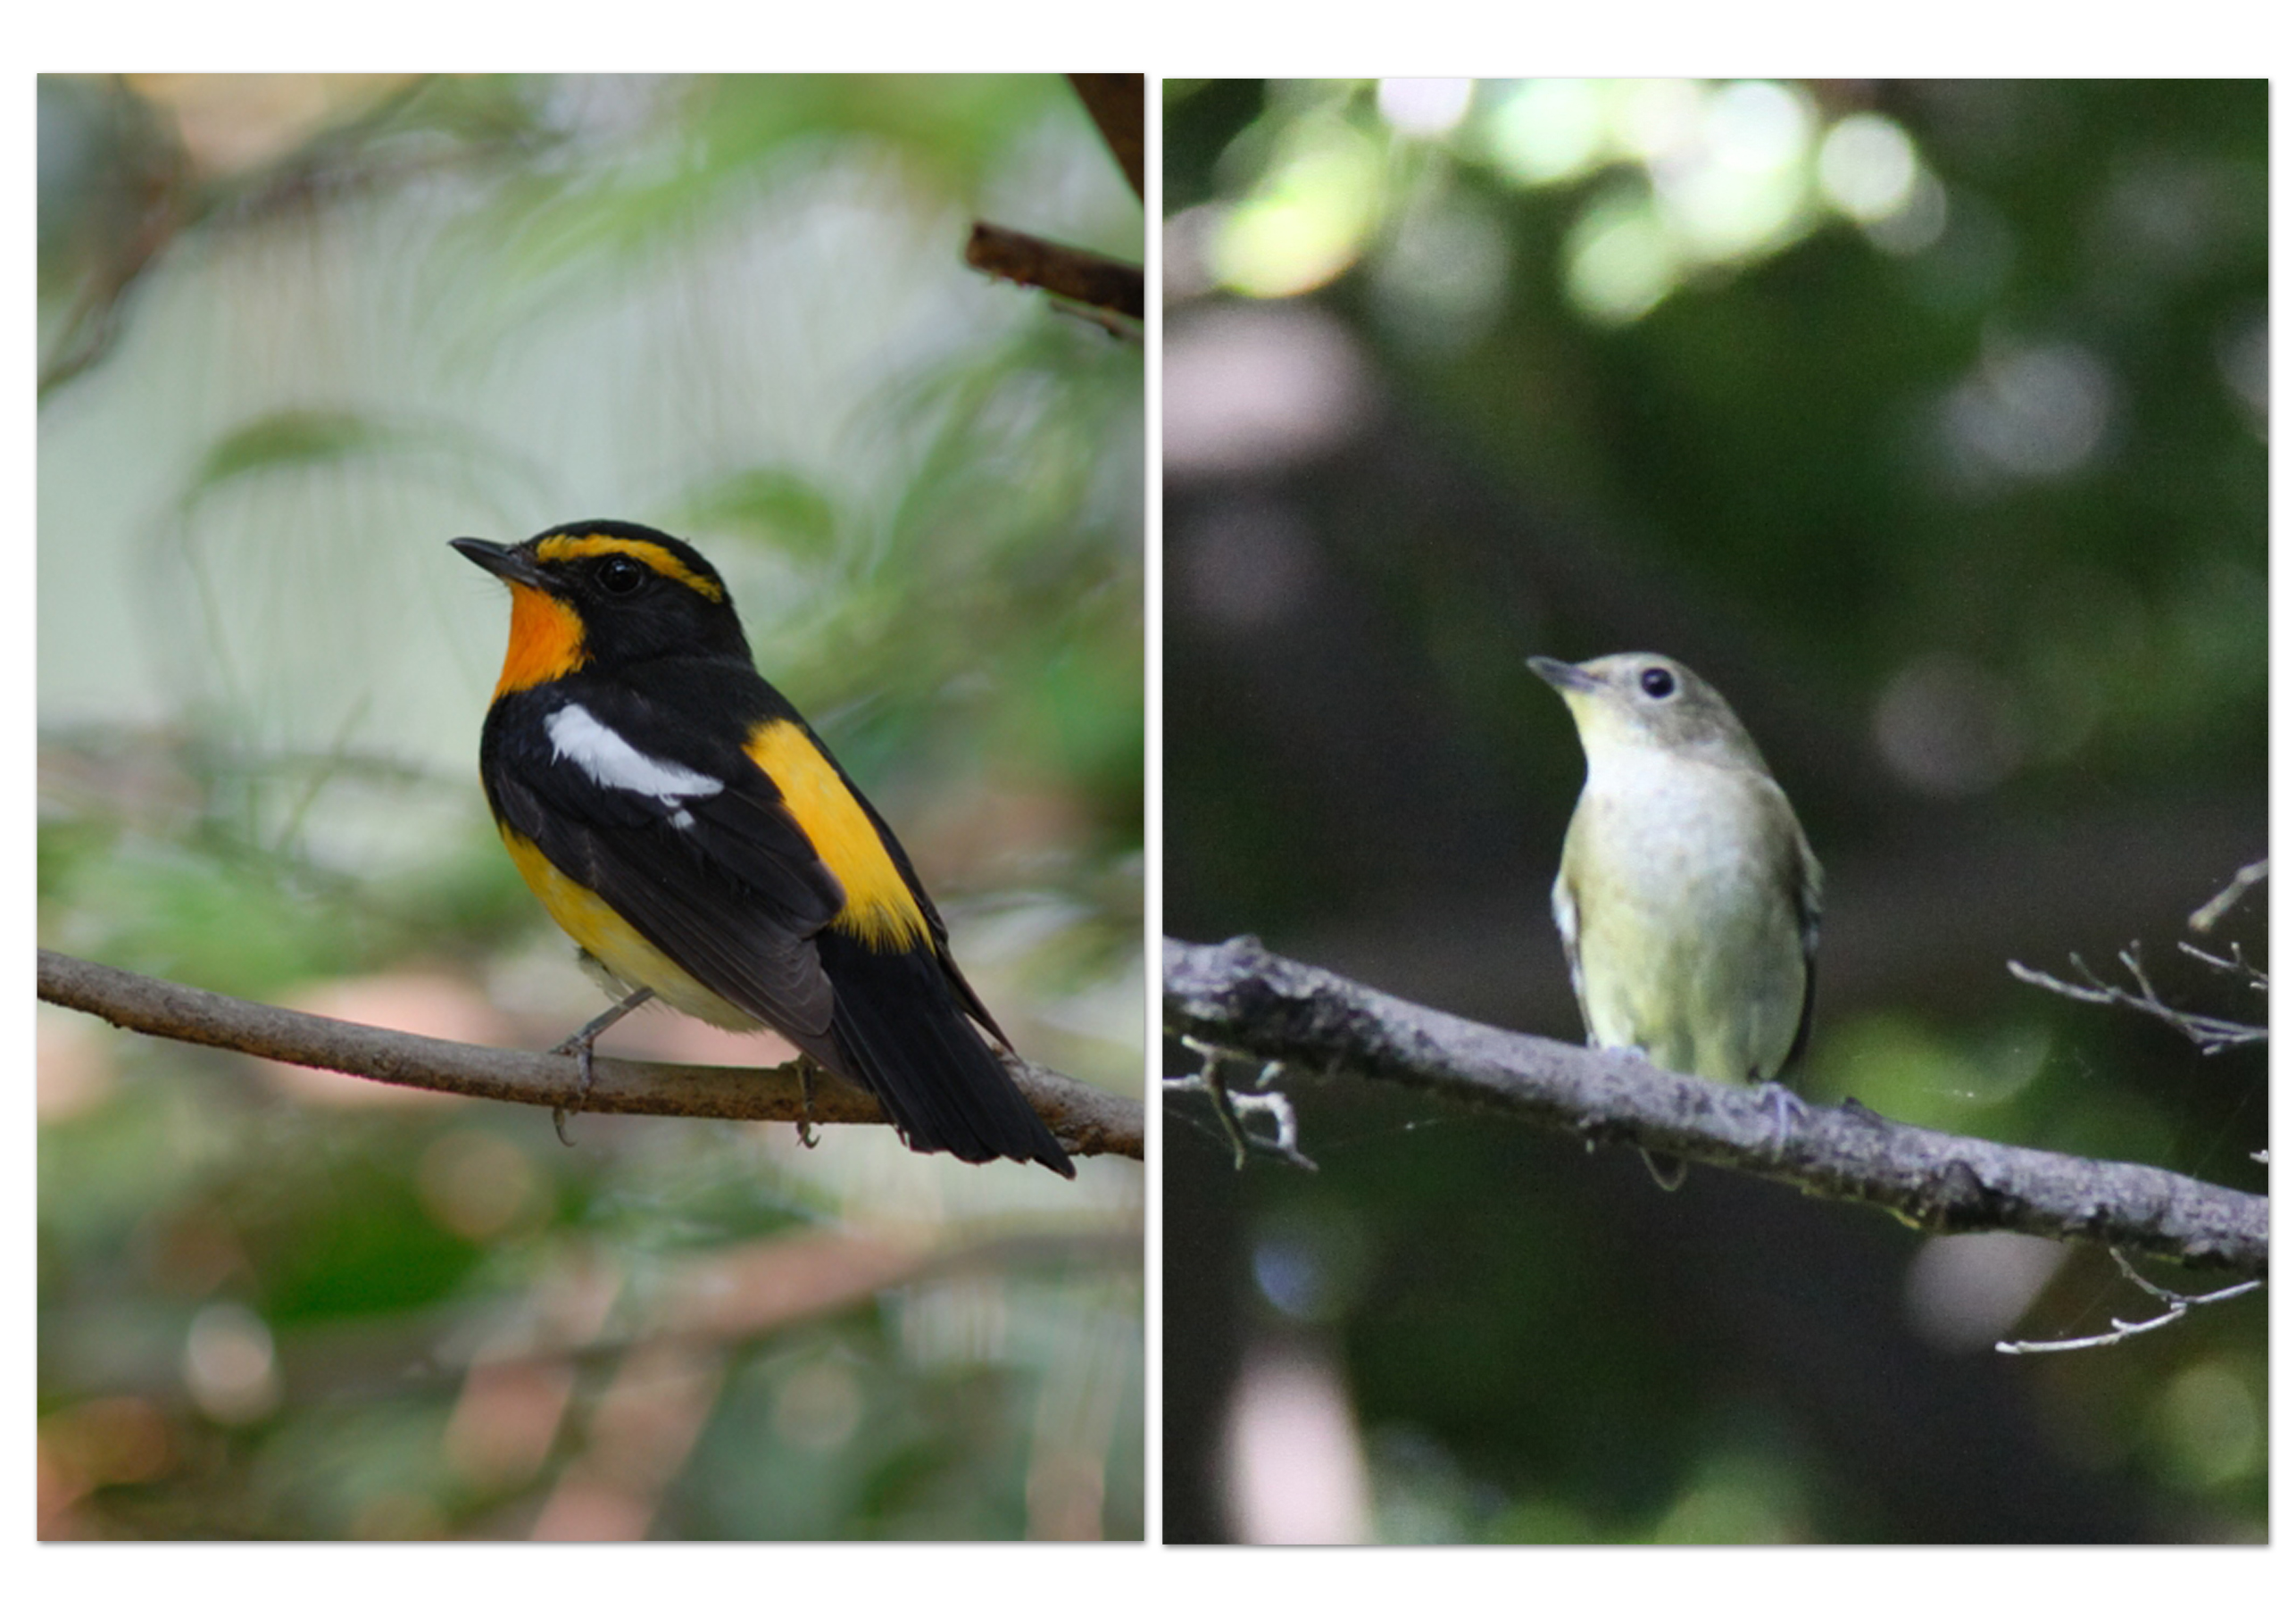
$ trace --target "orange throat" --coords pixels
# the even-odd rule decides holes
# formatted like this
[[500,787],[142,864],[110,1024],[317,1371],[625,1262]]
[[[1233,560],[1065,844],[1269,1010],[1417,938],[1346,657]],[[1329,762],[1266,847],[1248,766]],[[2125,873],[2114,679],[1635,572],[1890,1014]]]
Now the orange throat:
[[511,630],[505,659],[495,694],[496,698],[562,677],[580,667],[586,657],[584,628],[579,617],[569,605],[530,586],[512,582]]

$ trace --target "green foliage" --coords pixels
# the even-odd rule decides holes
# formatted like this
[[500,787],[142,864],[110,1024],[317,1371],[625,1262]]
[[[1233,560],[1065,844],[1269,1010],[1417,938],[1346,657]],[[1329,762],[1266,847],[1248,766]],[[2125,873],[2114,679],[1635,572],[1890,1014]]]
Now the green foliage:
[[[1584,762],[1523,658],[1650,648],[1682,658],[1730,696],[1794,802],[1829,876],[1807,1092],[1917,1123],[2260,1187],[2266,1078],[2258,1052],[2204,1058],[2165,1027],[2039,994],[2003,965],[2106,964],[2134,938],[2172,1004],[2264,1019],[2238,979],[2177,963],[2186,916],[2266,846],[2267,118],[2263,82],[1710,83],[1197,80],[1168,82],[1165,695],[1166,929],[1194,941],[1244,934],[1401,995],[1517,1029],[1580,1037],[1545,895]],[[1376,1534],[1387,1539],[1993,1540],[2262,1537],[2267,1481],[2247,1437],[2263,1312],[2248,1299],[2113,1353],[2010,1362],[1916,1321],[1928,1247],[1891,1222],[1699,1168],[1680,1196],[1659,1197],[1632,1158],[1301,1080],[1302,1145],[1323,1171],[1227,1173],[1218,1137],[1184,1104],[1172,1118],[1167,1254],[1196,1260],[1168,1284],[1169,1525],[1182,1539],[1222,1537],[1218,1443],[1246,1350],[1306,1341],[1325,1354],[1361,1429]],[[2101,1256],[2076,1248],[2021,1299],[1994,1335],[2070,1336],[2151,1311]],[[1264,1260],[1333,1208],[1346,1212],[1364,1285],[1315,1315],[1267,1287]],[[2214,935],[2266,963],[2267,911],[2253,900]]]
[[[476,739],[505,634],[503,594],[445,548],[456,535],[512,539],[585,515],[643,520],[692,537],[728,576],[765,673],[800,704],[898,829],[949,918],[968,973],[1030,1057],[1123,1090],[1140,1077],[1141,352],[963,267],[966,221],[976,213],[1139,258],[1140,211],[1059,78],[46,78],[41,79],[41,942],[61,950],[255,999],[320,998],[358,1018],[538,1050],[597,1011],[592,988],[500,851],[476,779]],[[735,1538],[1136,1537],[1143,1524],[1136,1171],[1091,1167],[1074,1189],[908,1155],[880,1131],[825,1129],[819,1152],[736,1124],[576,1118],[566,1149],[543,1113],[439,1103],[118,1034],[52,1011],[43,1016],[40,1246],[43,1529],[114,1537],[520,1537],[591,1503],[559,1491],[634,1470],[621,1534]],[[672,1337],[717,1270],[754,1287],[722,1327]],[[981,1335],[953,1348],[919,1328],[964,1294]],[[693,1037],[641,1017],[608,1042],[637,1054]],[[628,1422],[630,1392],[686,1395],[693,1414]],[[923,1260],[871,1285],[879,1237]],[[1051,1461],[1093,1492],[1032,1498]],[[707,1061],[769,1062],[763,1043]]]

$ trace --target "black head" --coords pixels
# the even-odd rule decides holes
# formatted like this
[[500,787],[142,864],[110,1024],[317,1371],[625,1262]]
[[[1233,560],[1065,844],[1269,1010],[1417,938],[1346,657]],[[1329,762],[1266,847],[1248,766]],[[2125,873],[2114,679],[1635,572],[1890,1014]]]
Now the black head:
[[[586,521],[553,527],[512,547],[466,537],[450,545],[513,587],[513,639],[518,637],[520,589],[529,589],[573,612],[570,632],[578,627],[579,652],[567,663],[611,664],[670,654],[728,654],[749,659],[748,645],[721,577],[690,545],[646,526],[614,521]],[[532,616],[537,628],[563,623],[561,616]]]

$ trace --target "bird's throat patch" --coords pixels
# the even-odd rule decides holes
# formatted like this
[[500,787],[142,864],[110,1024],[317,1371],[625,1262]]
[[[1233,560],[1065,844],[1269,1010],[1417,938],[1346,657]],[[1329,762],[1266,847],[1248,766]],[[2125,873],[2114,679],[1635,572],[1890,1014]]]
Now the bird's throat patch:
[[532,586],[512,582],[512,626],[505,659],[495,694],[496,699],[564,676],[578,669],[586,660],[586,636],[581,618],[570,606]]
[[845,888],[846,904],[830,923],[877,952],[901,952],[926,945],[930,937],[923,914],[874,825],[836,770],[798,723],[778,719],[761,725],[750,734],[746,753],[775,782],[789,812],[823,863]]

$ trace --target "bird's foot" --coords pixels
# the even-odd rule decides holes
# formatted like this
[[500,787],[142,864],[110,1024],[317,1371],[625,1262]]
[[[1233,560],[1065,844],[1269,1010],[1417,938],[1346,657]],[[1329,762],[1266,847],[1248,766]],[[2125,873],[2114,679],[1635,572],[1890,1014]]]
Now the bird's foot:
[[[653,995],[650,988],[638,988],[551,1049],[549,1053],[574,1057],[578,1064],[578,1086],[574,1109],[578,1110],[586,1102],[595,1084],[593,1049],[597,1037]],[[562,1143],[570,1146],[573,1143],[566,1131],[568,1106],[553,1107],[553,1125]]]
[[1686,1179],[1687,1163],[1679,1157],[1644,1149],[1641,1153],[1654,1181],[1661,1190],[1670,1193],[1679,1190]]
[[796,1126],[799,1143],[807,1149],[816,1148],[819,1143],[812,1115],[817,1067],[810,1057],[801,1054],[794,1060],[801,1095],[801,1117]]
[[1773,1114],[1773,1155],[1783,1156],[1792,1125],[1808,1120],[1808,1109],[1805,1103],[1787,1087],[1776,1081],[1766,1081],[1759,1086],[1760,1095],[1768,1103]]

